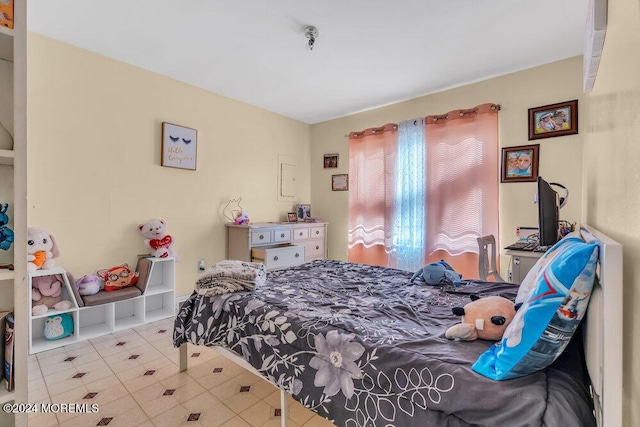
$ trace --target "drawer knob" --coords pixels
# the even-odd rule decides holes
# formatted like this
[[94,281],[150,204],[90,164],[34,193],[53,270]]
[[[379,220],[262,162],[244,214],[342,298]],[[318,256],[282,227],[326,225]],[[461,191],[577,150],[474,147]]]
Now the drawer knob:
[[319,250],[319,246],[316,246],[316,250]]
[[285,236],[285,235],[283,232],[281,235],[281,238],[284,238]]
[[316,235],[320,234],[319,233],[319,230],[316,230]]
[[520,263],[520,258],[517,258],[517,257],[513,259],[513,263],[516,265],[519,265]]
[[295,256],[297,259],[299,257],[299,253],[296,253]]
[[303,236],[303,232],[300,232],[299,235],[302,236]]
[[260,240],[264,239],[264,235],[260,235],[259,238]]
[[274,261],[277,261],[279,259],[278,256],[274,256]]

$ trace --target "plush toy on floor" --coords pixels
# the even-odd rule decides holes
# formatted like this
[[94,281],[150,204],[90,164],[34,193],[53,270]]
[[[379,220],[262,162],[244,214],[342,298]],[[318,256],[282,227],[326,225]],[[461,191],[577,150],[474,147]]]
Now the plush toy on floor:
[[59,274],[39,276],[32,277],[32,315],[37,316],[47,313],[49,309],[53,309],[61,311],[69,309],[72,305],[70,301],[62,299],[63,277]]
[[38,227],[29,227],[27,230],[27,272],[32,273],[39,269],[51,269],[56,265],[53,259],[58,257],[60,253],[58,246],[54,237],[47,232],[44,228]]
[[162,258],[170,257],[178,260],[178,255],[173,246],[174,241],[172,237],[166,233],[166,226],[163,220],[156,219],[138,226],[139,230],[145,238],[144,243],[147,248],[152,251],[151,255],[155,257]]
[[475,295],[470,295],[472,301],[463,307],[455,307],[451,309],[455,315],[462,316],[461,323],[451,327],[446,331],[445,336],[449,339],[453,339],[457,338],[464,341],[472,341],[477,339],[494,340],[496,341],[502,339],[504,332],[515,316],[517,310],[521,304],[515,304],[507,298],[496,296],[491,296],[480,298]]

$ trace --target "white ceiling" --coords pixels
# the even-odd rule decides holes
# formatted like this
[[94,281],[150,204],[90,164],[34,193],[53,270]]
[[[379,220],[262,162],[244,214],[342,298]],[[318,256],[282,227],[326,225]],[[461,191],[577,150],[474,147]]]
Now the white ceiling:
[[[307,123],[312,124],[582,54],[587,0],[367,0],[109,0],[28,0],[28,30],[39,33]],[[303,28],[308,25],[315,25],[320,32],[314,51],[307,51]]]

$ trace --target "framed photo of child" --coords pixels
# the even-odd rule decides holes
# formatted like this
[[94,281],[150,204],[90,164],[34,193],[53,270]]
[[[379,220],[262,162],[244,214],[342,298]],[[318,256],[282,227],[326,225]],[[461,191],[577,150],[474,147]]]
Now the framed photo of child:
[[508,147],[502,148],[502,167],[501,182],[534,182],[537,180],[539,167],[539,144],[522,146]]

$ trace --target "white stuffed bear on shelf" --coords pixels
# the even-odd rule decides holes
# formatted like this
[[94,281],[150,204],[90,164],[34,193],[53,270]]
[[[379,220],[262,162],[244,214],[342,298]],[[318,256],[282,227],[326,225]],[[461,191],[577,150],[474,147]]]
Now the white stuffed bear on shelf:
[[152,256],[160,258],[165,258],[169,257],[178,260],[178,255],[173,246],[174,240],[170,235],[166,234],[166,226],[164,220],[157,219],[138,226],[139,230],[146,239],[144,241],[145,247],[150,250]]
[[27,230],[27,272],[32,273],[40,269],[52,269],[55,265],[53,258],[60,256],[60,251],[54,237],[47,232],[44,228],[38,227],[29,227]]

